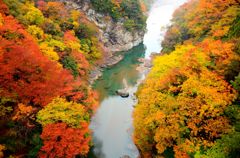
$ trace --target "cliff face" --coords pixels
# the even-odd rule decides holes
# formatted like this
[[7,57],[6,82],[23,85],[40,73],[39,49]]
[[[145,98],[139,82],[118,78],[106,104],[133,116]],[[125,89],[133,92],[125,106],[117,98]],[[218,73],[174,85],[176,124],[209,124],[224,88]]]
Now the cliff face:
[[125,51],[130,49],[135,46],[141,43],[143,39],[144,34],[144,30],[137,30],[130,32],[128,31],[124,28],[122,20],[117,21],[119,22],[114,22],[111,18],[106,16],[106,15],[98,13],[91,7],[90,2],[89,0],[60,0],[67,4],[67,6],[84,12],[89,20],[95,23],[99,29],[99,38],[101,42],[103,42],[106,51],[109,52]]
[[91,84],[92,83],[102,75],[103,68],[108,67],[109,67],[116,64],[123,59],[123,55],[117,55],[119,56],[114,55],[114,52],[125,51],[130,49],[135,46],[139,45],[143,40],[143,35],[144,37],[145,30],[136,30],[129,32],[131,31],[126,30],[123,23],[123,19],[118,20],[118,22],[113,21],[112,17],[97,12],[92,8],[90,0],[59,0],[63,2],[64,2],[67,6],[73,9],[78,10],[84,13],[88,19],[89,20],[95,23],[99,30],[98,38],[103,44],[105,52],[104,53],[103,60],[95,66],[94,70],[91,71],[89,80]]

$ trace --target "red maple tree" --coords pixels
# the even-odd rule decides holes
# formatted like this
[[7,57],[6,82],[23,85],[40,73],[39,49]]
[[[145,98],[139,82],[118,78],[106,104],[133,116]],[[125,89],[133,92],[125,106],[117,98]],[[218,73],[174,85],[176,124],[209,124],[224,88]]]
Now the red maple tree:
[[81,129],[68,127],[66,123],[56,123],[54,124],[50,124],[45,126],[41,135],[41,137],[44,142],[44,144],[39,153],[39,157],[42,158],[66,157],[70,157],[69,158],[73,157],[77,155],[85,155],[89,152],[89,147],[90,137],[88,136],[89,132],[89,131],[87,123],[83,123]]

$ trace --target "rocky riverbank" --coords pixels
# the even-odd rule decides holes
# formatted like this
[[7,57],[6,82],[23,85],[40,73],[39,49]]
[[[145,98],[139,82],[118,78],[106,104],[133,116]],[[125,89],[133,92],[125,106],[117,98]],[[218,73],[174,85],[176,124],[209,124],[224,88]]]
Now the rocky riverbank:
[[[90,74],[90,79],[89,81],[91,84],[96,80],[102,76],[102,72],[103,72],[105,67],[106,68],[113,66],[119,62],[124,58],[123,55],[116,55],[118,56],[113,56],[108,58],[104,63],[97,66],[95,66],[95,68]],[[147,75],[151,68],[152,68],[153,64],[152,62],[155,57],[161,55],[158,53],[152,53],[152,54],[149,59],[144,58],[140,58],[139,57],[138,62],[140,62],[139,66],[135,69],[137,70],[143,74]]]
[[95,66],[94,70],[90,73],[90,81],[88,82],[92,83],[102,75],[103,68],[110,67],[116,64],[123,59],[123,55],[115,55],[115,52],[126,51],[138,45],[143,41],[143,37],[145,32],[145,30],[135,30],[131,32],[130,31],[126,30],[123,24],[123,20],[120,19],[118,22],[114,22],[110,17],[103,14],[97,12],[92,8],[89,0],[60,0],[65,3],[66,3],[67,6],[76,10],[78,10],[84,13],[88,19],[89,20],[95,23],[99,30],[99,33],[98,38],[103,44],[105,55],[102,63]]
[[89,79],[90,84],[91,84],[96,80],[102,76],[102,72],[105,70],[103,69],[109,67],[113,66],[119,62],[124,58],[123,55],[116,55],[118,56],[113,56],[106,58],[108,59],[104,61],[104,63],[95,66],[94,70],[92,70],[90,74]]

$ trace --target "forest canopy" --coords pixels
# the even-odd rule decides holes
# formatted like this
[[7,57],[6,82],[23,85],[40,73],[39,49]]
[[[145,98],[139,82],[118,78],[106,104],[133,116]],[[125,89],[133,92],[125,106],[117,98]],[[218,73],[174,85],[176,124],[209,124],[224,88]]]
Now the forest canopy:
[[86,156],[89,151],[91,144],[91,133],[89,128],[90,118],[98,105],[96,93],[90,87],[88,81],[88,75],[93,63],[100,59],[102,54],[102,49],[99,40],[95,37],[98,33],[96,26],[88,20],[78,11],[66,8],[65,3],[40,0],[36,1],[26,0],[21,1],[15,0],[0,0],[0,115],[1,119],[0,124],[1,131],[0,146],[0,157],[16,157],[20,156],[29,157],[65,157]]
[[229,157],[234,158],[240,156],[240,125],[239,83],[240,69],[240,40],[239,36],[240,28],[239,22],[240,8],[240,3],[235,0],[191,0],[186,3],[176,10],[173,16],[172,24],[168,29],[162,44],[162,55],[154,57],[153,66],[150,73],[137,92],[138,102],[134,111],[134,140],[144,157],[165,157],[188,158],[192,157],[197,158],[225,158]]
[[129,30],[140,29],[140,30],[145,28],[145,24],[146,18],[144,14],[142,13],[146,11],[146,10],[144,2],[136,0],[90,0],[92,5],[94,8],[96,10],[102,13],[107,14],[113,18],[113,20],[118,21],[123,19],[125,28]]

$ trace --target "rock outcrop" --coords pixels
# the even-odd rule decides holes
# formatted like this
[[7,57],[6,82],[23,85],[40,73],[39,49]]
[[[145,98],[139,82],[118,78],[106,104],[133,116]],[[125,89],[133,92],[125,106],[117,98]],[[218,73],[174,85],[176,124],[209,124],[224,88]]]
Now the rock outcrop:
[[135,46],[136,46],[142,42],[144,34],[144,30],[137,30],[130,32],[124,28],[123,24],[123,20],[119,20],[118,22],[114,22],[111,18],[106,16],[106,15],[99,13],[98,13],[92,8],[89,0],[60,0],[63,2],[67,4],[67,6],[77,10],[83,11],[86,15],[88,19],[96,24],[99,29],[99,37],[98,37],[100,40],[104,45],[106,51],[112,52],[125,51],[130,49]]
[[117,94],[123,98],[125,98],[129,97],[129,91],[128,93],[126,89],[119,89],[121,90],[117,90],[116,93]]
[[90,78],[89,82],[92,84],[95,80],[101,77],[103,68],[112,66],[116,64],[123,59],[123,56],[121,55],[116,56],[114,53],[116,52],[129,50],[135,46],[139,45],[143,40],[143,35],[144,37],[145,30],[135,30],[131,32],[125,29],[124,25],[123,24],[123,19],[118,20],[118,22],[114,22],[111,17],[108,16],[97,12],[92,8],[90,0],[59,0],[63,2],[64,2],[67,6],[73,9],[78,10],[84,13],[88,19],[90,21],[94,22],[96,26],[97,26],[99,30],[99,34],[98,37],[99,41],[103,43],[105,54],[103,58],[104,58],[101,64],[96,65],[94,70],[90,73]]

